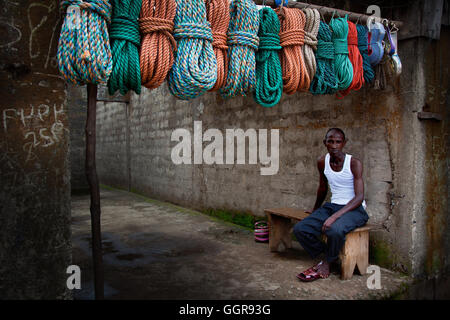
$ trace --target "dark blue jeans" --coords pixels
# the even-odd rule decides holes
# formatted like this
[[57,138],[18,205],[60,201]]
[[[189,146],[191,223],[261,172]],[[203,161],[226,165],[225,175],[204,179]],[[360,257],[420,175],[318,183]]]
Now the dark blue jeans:
[[339,253],[345,242],[345,235],[353,230],[366,224],[369,218],[367,213],[364,208],[360,206],[354,210],[346,213],[336,220],[331,226],[331,228],[325,231],[327,238],[326,246],[318,237],[322,232],[321,230],[324,222],[333,214],[345,206],[327,202],[320,208],[316,210],[309,216],[295,225],[293,231],[297,239],[302,246],[310,255],[313,258],[324,252],[326,253],[326,258],[328,262],[332,262],[338,259]]

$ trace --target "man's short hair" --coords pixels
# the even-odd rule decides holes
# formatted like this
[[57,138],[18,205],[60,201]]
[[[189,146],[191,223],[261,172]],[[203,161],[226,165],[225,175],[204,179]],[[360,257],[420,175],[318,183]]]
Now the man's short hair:
[[325,136],[325,140],[327,138],[328,134],[332,131],[336,131],[342,134],[344,141],[346,140],[344,131],[342,129],[338,128],[330,128],[327,132]]

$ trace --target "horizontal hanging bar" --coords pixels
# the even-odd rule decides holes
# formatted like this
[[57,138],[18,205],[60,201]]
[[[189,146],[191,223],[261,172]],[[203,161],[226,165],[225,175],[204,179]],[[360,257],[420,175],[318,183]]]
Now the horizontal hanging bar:
[[[309,8],[316,9],[323,14],[329,16],[333,15],[343,17],[348,14],[348,19],[355,22],[359,19],[360,22],[364,24],[367,23],[368,19],[374,17],[364,14],[359,14],[339,9],[322,6],[306,3],[301,2],[289,1],[287,7],[300,8],[298,9]],[[401,27],[404,23],[400,21],[394,21],[385,19],[381,18],[375,18],[374,21],[381,22],[387,20],[391,26]],[[271,7],[276,7],[274,0],[254,0],[255,4],[260,5],[264,4]]]

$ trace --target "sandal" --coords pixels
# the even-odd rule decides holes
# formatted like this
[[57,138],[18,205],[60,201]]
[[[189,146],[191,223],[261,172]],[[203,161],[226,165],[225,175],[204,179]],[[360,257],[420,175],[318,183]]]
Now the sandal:
[[307,282],[313,281],[320,278],[321,276],[313,267],[310,268],[298,274],[297,277],[299,279],[302,281]]
[[323,279],[328,277],[328,275],[326,276],[318,272],[318,267],[322,264],[322,260],[320,263],[298,274],[297,277],[299,279],[302,281],[306,282],[310,282],[316,280],[320,278],[324,278]]

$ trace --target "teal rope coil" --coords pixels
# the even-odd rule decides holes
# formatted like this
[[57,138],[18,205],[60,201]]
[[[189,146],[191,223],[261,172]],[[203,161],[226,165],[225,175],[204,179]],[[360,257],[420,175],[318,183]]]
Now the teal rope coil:
[[374,70],[373,70],[368,53],[368,31],[367,27],[363,25],[357,24],[356,27],[357,27],[358,41],[358,47],[363,59],[363,71],[364,79],[366,83],[371,83],[373,80],[375,76]]
[[352,82],[353,78],[353,67],[348,55],[349,54],[348,47],[347,36],[348,38],[348,24],[346,18],[333,18],[330,22],[330,27],[333,33],[332,40],[334,46],[335,54],[334,66],[338,82],[337,90],[344,90],[348,88]]
[[265,107],[272,107],[280,101],[283,89],[282,72],[280,59],[278,54],[281,49],[279,33],[280,31],[280,23],[277,14],[272,8],[265,7],[259,11],[259,20],[260,22],[258,34],[259,40],[259,46],[256,55],[256,86],[254,96],[254,100],[259,104]]
[[192,0],[188,1],[176,0],[177,5],[176,12],[174,19],[174,37],[177,41],[177,50],[176,57],[168,78],[169,90],[175,96],[181,99],[186,100],[198,97],[213,87],[217,79],[217,62],[212,45],[213,39],[210,24],[207,20],[205,4],[203,0]]
[[336,75],[334,69],[334,55],[335,57],[334,46],[332,40],[332,33],[329,27],[325,22],[321,21],[320,24],[317,38],[318,42],[317,50],[315,55],[317,64],[316,73],[310,85],[310,92],[316,95],[319,94],[332,94],[336,92],[338,85]]
[[252,0],[232,0],[230,4],[230,21],[227,36],[227,43],[229,47],[227,52],[229,61],[227,78],[224,87],[219,91],[224,98],[229,98],[238,95],[246,95],[254,90],[256,82],[255,70],[256,68],[255,51],[258,49],[259,39],[257,35],[259,27],[259,21],[258,10],[255,4]]
[[110,34],[113,63],[113,69],[108,82],[108,90],[110,95],[113,95],[118,89],[123,96],[130,90],[134,90],[139,95],[141,91],[141,79],[139,53],[140,41],[140,37],[138,20],[142,2],[142,0],[111,0],[113,7],[112,21],[110,28]]
[[107,28],[111,18],[111,6],[107,0],[66,0],[61,2],[61,9],[65,17],[61,30],[58,46],[57,57],[58,68],[60,73],[66,81],[76,84],[83,85],[88,83],[93,84],[105,84],[112,71],[112,62],[110,44]]

